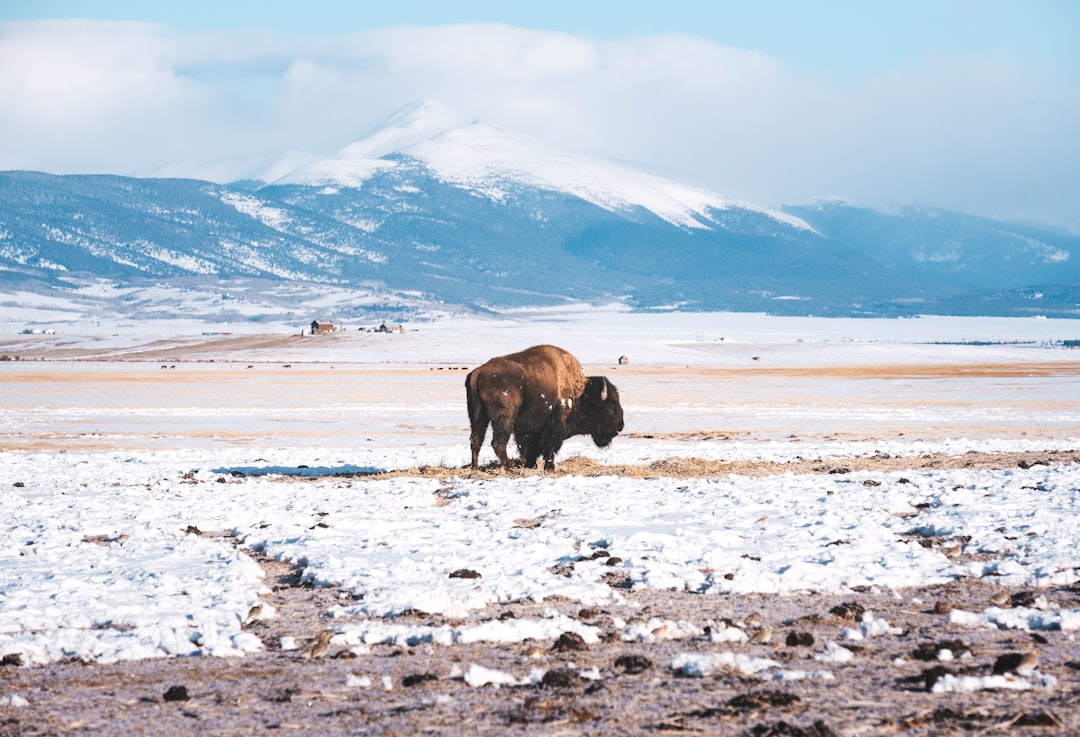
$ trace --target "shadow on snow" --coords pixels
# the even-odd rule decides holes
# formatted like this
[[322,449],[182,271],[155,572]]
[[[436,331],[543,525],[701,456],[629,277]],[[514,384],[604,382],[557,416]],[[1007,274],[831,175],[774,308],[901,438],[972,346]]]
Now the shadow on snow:
[[238,466],[212,469],[212,473],[226,474],[236,477],[244,477],[276,475],[302,477],[355,477],[370,476],[385,473],[385,469],[368,466],[358,466],[350,464],[345,464],[337,467],[300,465],[294,466]]

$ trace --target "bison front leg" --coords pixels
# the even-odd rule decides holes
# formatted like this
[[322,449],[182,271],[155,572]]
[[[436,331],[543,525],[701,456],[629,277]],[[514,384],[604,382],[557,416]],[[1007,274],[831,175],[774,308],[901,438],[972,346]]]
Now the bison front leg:
[[554,458],[554,451],[544,455],[544,471],[549,472],[554,471],[555,467]]
[[528,433],[520,434],[515,432],[521,463],[524,468],[535,468],[539,453],[540,442],[538,434],[534,433]]
[[566,425],[562,417],[558,414],[553,414],[545,424],[540,436],[536,455],[544,457],[544,471],[553,471],[555,467],[554,456],[560,450],[566,436]]

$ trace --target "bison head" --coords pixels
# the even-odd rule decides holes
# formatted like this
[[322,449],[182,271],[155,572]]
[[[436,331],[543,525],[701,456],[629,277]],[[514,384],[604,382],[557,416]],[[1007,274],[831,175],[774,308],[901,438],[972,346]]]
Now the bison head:
[[598,447],[606,447],[624,427],[623,412],[616,387],[604,377],[588,377],[582,400],[586,430]]

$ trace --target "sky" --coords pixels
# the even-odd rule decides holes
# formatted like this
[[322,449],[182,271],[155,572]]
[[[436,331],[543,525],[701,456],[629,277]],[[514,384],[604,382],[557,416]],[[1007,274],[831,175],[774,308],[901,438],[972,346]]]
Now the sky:
[[115,1],[3,0],[0,17],[0,169],[195,177],[224,181],[260,175],[278,161],[302,154],[328,157],[369,133],[401,106],[426,98],[478,119],[575,151],[615,160],[769,208],[830,196],[882,210],[916,203],[1007,220],[1037,222],[1080,230],[1080,4],[1067,0],[916,0],[901,2],[763,0],[759,2],[452,2],[215,2],[155,3]]

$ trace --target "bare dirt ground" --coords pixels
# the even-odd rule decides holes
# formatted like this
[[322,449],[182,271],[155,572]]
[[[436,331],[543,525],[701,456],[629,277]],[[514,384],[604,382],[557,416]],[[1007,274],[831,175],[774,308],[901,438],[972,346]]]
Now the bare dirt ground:
[[[506,734],[543,735],[729,734],[754,736],[1080,734],[1080,638],[1062,631],[1025,632],[968,627],[947,622],[951,608],[980,611],[991,605],[1028,606],[1039,595],[1058,608],[1080,607],[1080,583],[1034,591],[969,580],[896,592],[869,590],[843,595],[701,595],[678,591],[632,591],[612,577],[625,602],[599,608],[560,599],[495,605],[462,621],[412,610],[395,619],[404,623],[438,625],[535,616],[551,608],[602,630],[601,642],[589,645],[568,634],[555,641],[443,646],[425,643],[409,647],[376,645],[360,656],[331,642],[323,653],[305,651],[321,632],[342,624],[325,613],[338,601],[335,589],[304,587],[296,569],[249,552],[266,567],[277,617],[249,625],[267,646],[265,652],[239,659],[201,657],[100,664],[69,662],[29,667],[10,662],[0,666],[0,695],[18,693],[30,703],[21,707],[0,706],[0,735],[139,734],[249,735],[263,732],[328,735]],[[1080,452],[853,459],[833,462],[719,464],[678,458],[649,466],[604,468],[587,459],[567,459],[559,472],[639,475],[698,475],[794,473],[844,473],[855,469],[887,471],[908,468],[997,468],[1078,462]],[[774,660],[787,670],[833,671],[835,680],[777,680],[722,668],[703,677],[685,676],[671,664],[679,653],[711,654],[723,650]],[[1056,677],[1056,687],[939,695],[930,689],[944,674],[1012,677],[1019,656],[1037,653],[1039,672]],[[745,629],[751,642],[714,644],[707,635],[669,640],[658,630],[655,642],[623,642],[615,617],[631,624],[658,619],[693,623],[703,630],[720,622]],[[869,612],[900,631],[848,645],[853,659],[843,665],[814,659]],[[461,676],[472,663],[523,677],[535,668],[545,674],[539,684],[471,687]],[[298,639],[300,650],[280,650],[283,635]],[[428,475],[438,472],[427,467],[402,473]],[[951,660],[938,660],[945,649],[956,656]]]

